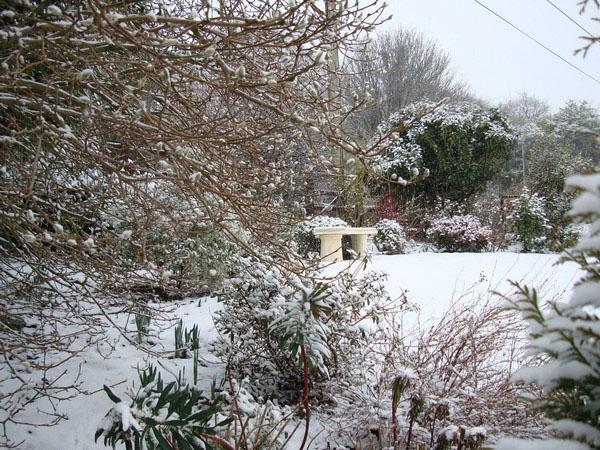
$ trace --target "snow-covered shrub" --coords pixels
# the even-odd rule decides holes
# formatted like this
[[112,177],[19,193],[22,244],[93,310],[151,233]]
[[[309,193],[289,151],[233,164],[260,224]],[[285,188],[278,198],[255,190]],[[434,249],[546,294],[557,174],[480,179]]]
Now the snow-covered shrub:
[[235,418],[223,431],[218,433],[226,440],[235,442],[234,448],[239,449],[274,450],[285,449],[289,441],[295,434],[297,427],[291,426],[295,420],[293,408],[276,404],[269,400],[258,399],[251,393],[252,388],[248,379],[239,381],[230,377],[229,388],[221,392],[224,400],[221,414],[225,417],[229,416]]
[[[531,365],[520,370],[513,379],[518,382],[533,383],[542,389],[542,394],[533,400],[533,405],[540,409],[551,421],[551,427],[561,436],[585,443],[593,448],[600,448],[600,230],[600,174],[584,176],[575,176],[568,179],[566,184],[582,192],[574,201],[570,212],[577,220],[591,223],[589,231],[568,254],[563,260],[577,263],[584,274],[575,286],[568,302],[549,302],[546,306],[538,296],[536,290],[514,283],[518,293],[508,301],[511,308],[520,312],[529,328],[529,352],[537,358],[539,365]],[[536,448],[546,448],[542,445]]]
[[332,415],[327,419],[332,430],[340,432],[345,438],[328,437],[338,446],[349,445],[348,435],[353,442],[372,443],[376,433],[378,443],[367,448],[403,448],[409,437],[413,444],[423,443],[426,448],[453,448],[449,447],[434,447],[442,434],[453,435],[450,431],[463,427],[474,438],[485,433],[487,442],[493,442],[503,435],[538,437],[544,435],[545,425],[541,416],[535,412],[524,398],[536,390],[528,386],[516,386],[509,381],[520,357],[522,346],[520,337],[524,328],[518,317],[502,308],[488,297],[487,286],[482,286],[487,293],[458,301],[435,322],[420,324],[408,329],[398,321],[392,320],[380,329],[378,355],[366,358],[362,376],[340,393]]
[[229,449],[234,448],[215,434],[215,428],[222,427],[231,422],[232,418],[225,418],[218,422],[214,421],[220,410],[221,398],[206,399],[198,389],[186,383],[181,374],[176,381],[166,384],[155,367],[151,366],[145,370],[139,372],[140,387],[131,396],[131,402],[126,402],[114,394],[109,387],[104,386],[105,392],[114,403],[95,433],[95,441],[103,437],[104,444],[114,446],[119,443],[123,443],[127,449],[137,450],[172,449],[174,445],[182,449],[203,449],[214,444],[220,444]]
[[403,228],[398,222],[392,220],[384,219],[376,224],[377,233],[374,239],[374,241],[379,251],[389,254],[396,254],[403,253],[406,243],[406,237]]
[[283,449],[293,434],[285,433],[285,428],[291,423],[292,411],[289,407],[276,406],[273,402],[255,398],[250,392],[246,382],[229,377],[228,382],[213,383],[209,398],[194,386],[187,385],[183,372],[179,372],[175,381],[166,384],[156,368],[151,365],[144,370],[138,370],[140,384],[136,391],[128,394],[132,399],[130,405],[122,400],[108,387],[104,386],[105,392],[115,404],[106,415],[96,431],[96,441],[102,436],[105,445],[125,444],[126,448],[138,450],[171,449],[175,448],[201,450],[209,448],[224,448]]
[[479,218],[482,223],[490,228],[492,233],[489,240],[494,249],[505,248],[507,244],[507,234],[510,226],[506,218],[509,214],[511,210],[511,203],[502,200],[501,193],[494,189],[491,189],[483,194],[475,198],[469,209],[471,214]]
[[384,288],[384,275],[370,272],[356,279],[350,274],[342,274],[330,284],[317,284],[308,277],[300,277],[249,259],[241,259],[237,277],[226,281],[219,295],[225,308],[215,314],[215,324],[221,336],[213,351],[227,362],[238,379],[248,378],[254,382],[256,393],[290,402],[296,402],[303,383],[302,363],[299,353],[300,344],[304,346],[311,364],[311,381],[313,396],[323,401],[333,394],[323,387],[329,380],[349,378],[360,361],[355,356],[371,343],[372,333],[368,324],[382,315],[390,299]]
[[[294,240],[297,246],[298,253],[304,256],[309,256],[320,251],[320,239],[313,234],[313,229],[321,227],[347,227],[348,225],[346,221],[336,217],[324,216],[316,216],[297,225],[294,234]],[[349,236],[344,236],[343,246],[346,248],[350,246]]]
[[371,142],[383,150],[371,160],[373,171],[386,177],[380,181],[382,187],[389,187],[403,198],[419,198],[430,204],[438,197],[462,202],[475,194],[484,190],[488,181],[498,173],[510,156],[515,137],[504,115],[495,109],[485,110],[473,103],[459,103],[439,105],[425,102],[416,102],[393,114],[385,121],[380,124]]
[[513,211],[510,218],[514,235],[514,239],[521,244],[524,252],[529,252],[543,249],[545,245],[547,232],[550,227],[544,209],[544,199],[535,193],[531,193],[526,187],[520,195],[513,203]]
[[401,219],[402,215],[398,199],[396,195],[391,191],[387,189],[382,195],[377,198],[374,206],[372,212],[376,220],[383,220],[385,219],[397,221]]
[[490,228],[481,224],[479,218],[469,214],[465,215],[457,215],[447,218],[440,218],[433,221],[430,228],[427,230],[427,234],[430,239],[438,248],[451,252],[478,252],[483,250],[488,244],[492,233]]

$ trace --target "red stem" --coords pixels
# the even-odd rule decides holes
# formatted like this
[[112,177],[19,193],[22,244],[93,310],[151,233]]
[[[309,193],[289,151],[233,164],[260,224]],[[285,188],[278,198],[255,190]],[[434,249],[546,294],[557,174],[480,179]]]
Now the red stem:
[[303,450],[308,438],[310,420],[309,397],[309,369],[308,360],[304,346],[303,345],[300,347],[301,351],[301,356],[303,364],[303,379],[304,383],[303,392],[303,405],[305,412],[305,429],[303,439],[299,450]]
[[397,424],[396,409],[397,408],[393,407],[397,405],[394,405],[392,408],[392,426],[393,438],[394,446],[396,445],[397,439]]
[[202,438],[206,440],[210,441],[223,447],[228,450],[236,450],[235,447],[225,440],[217,436],[213,435],[205,434],[201,434]]

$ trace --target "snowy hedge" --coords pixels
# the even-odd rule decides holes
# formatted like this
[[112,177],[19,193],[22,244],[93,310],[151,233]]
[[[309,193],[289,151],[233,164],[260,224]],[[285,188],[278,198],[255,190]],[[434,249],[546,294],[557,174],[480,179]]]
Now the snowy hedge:
[[382,152],[371,160],[375,172],[397,182],[390,186],[401,196],[422,198],[431,203],[439,196],[445,199],[462,201],[485,189],[486,184],[504,165],[510,156],[515,137],[503,114],[493,109],[485,110],[471,103],[437,105],[425,102],[418,102],[410,105],[394,114],[380,125],[371,142],[382,148]]
[[376,224],[377,233],[374,239],[374,241],[379,251],[389,254],[396,254],[403,253],[406,245],[406,237],[402,226],[396,221],[387,219],[383,219]]
[[442,218],[434,220],[431,226],[427,231],[427,235],[436,246],[444,251],[455,252],[478,252],[483,250],[489,243],[492,233],[490,228],[481,224],[481,222],[476,216],[468,215],[456,215],[449,218]]

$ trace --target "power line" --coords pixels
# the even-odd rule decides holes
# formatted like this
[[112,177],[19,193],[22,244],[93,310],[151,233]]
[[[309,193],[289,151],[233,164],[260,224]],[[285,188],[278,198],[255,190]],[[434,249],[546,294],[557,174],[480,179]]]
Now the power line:
[[576,66],[542,43],[503,17],[502,16],[485,5],[478,0],[473,0],[478,4],[507,24],[543,48],[547,51],[555,56],[582,74],[594,81],[600,85],[600,80],[589,74],[580,68]]
[[586,33],[591,37],[593,37],[592,33],[590,32],[571,17],[567,14],[560,8],[554,3],[550,0],[546,0],[547,2],[557,10],[564,16],[582,30]]

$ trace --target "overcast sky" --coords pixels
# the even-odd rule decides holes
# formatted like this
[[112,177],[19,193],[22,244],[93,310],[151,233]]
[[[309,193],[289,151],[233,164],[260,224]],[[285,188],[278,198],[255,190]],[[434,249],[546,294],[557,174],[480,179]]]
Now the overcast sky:
[[[527,92],[548,101],[555,111],[569,99],[586,100],[600,108],[600,84],[591,80],[534,43],[483,8],[473,0],[388,0],[388,11],[394,18],[380,28],[388,31],[403,26],[421,31],[448,53],[459,77],[465,81],[476,95],[494,103],[506,101],[520,92]],[[600,79],[600,43],[591,49],[586,58],[573,55],[573,51],[582,46],[583,40],[577,38],[585,33],[544,0],[480,0],[480,1],[595,78]],[[580,16],[576,0],[551,0],[555,4],[589,31],[595,34],[600,34],[600,24],[591,20],[592,16],[600,17],[600,12],[590,0],[587,13]]]

